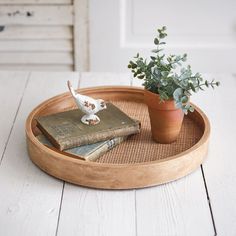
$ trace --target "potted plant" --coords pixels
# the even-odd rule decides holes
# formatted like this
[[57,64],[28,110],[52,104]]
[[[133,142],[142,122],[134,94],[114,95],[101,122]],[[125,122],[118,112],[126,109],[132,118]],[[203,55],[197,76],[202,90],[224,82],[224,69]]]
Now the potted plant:
[[176,140],[181,128],[184,115],[195,110],[190,103],[190,96],[200,90],[204,90],[204,87],[212,87],[219,86],[219,82],[203,80],[203,79],[200,73],[193,74],[190,65],[185,66],[181,64],[187,60],[187,54],[179,55],[166,55],[162,53],[163,49],[161,47],[166,43],[162,40],[167,36],[166,32],[166,28],[165,26],[157,30],[158,34],[154,39],[154,43],[157,47],[152,52],[153,54],[149,61],[140,56],[139,53],[134,58],[134,60],[129,62],[128,67],[132,70],[133,76],[144,81],[144,98],[148,108],[150,119],[152,134],[154,140],[160,143],[170,143]]

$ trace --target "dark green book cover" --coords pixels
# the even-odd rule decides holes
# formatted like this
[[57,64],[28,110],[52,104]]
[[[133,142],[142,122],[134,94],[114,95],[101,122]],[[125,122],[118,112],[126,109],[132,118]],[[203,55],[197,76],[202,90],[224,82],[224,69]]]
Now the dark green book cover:
[[132,134],[139,133],[140,129],[140,122],[131,118],[114,105],[111,103],[107,103],[107,109],[101,111],[97,113],[100,119],[100,123],[96,125],[91,125],[91,126],[83,124],[80,119],[85,114],[78,109],[72,110],[50,115],[40,117],[36,118],[37,125],[44,135],[52,142],[54,146],[61,150],[67,149],[79,146],[98,142],[107,140],[116,137],[127,136]]

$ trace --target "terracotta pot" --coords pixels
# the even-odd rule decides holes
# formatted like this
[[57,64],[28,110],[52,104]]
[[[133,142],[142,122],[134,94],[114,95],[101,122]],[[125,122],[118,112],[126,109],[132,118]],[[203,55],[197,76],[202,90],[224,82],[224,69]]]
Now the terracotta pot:
[[184,114],[182,110],[175,107],[174,101],[173,99],[169,100],[167,100],[164,102],[160,102],[160,96],[147,90],[145,90],[144,95],[146,105],[147,103],[149,113],[151,126],[152,136],[154,140],[155,141],[159,143],[171,143],[175,141],[179,135],[183,120]]

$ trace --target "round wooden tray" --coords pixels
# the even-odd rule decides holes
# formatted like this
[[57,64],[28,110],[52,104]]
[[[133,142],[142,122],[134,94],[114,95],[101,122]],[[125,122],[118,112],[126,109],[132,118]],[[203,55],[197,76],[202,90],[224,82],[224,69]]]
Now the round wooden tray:
[[161,184],[178,179],[190,173],[199,167],[207,153],[210,130],[210,125],[206,116],[200,109],[195,106],[195,111],[185,116],[181,132],[177,141],[171,144],[158,144],[152,141],[147,107],[143,102],[143,89],[132,87],[118,86],[116,87],[99,87],[80,89],[79,92],[95,98],[102,98],[113,103],[133,118],[140,120],[142,126],[140,134],[134,135],[124,142],[102,156],[95,162],[90,162],[77,159],[52,150],[40,143],[35,136],[39,133],[34,118],[38,116],[74,109],[75,105],[74,101],[69,93],[65,93],[52,98],[42,103],[31,112],[26,122],[26,132],[28,152],[31,159],[39,168],[51,175],[72,183],[88,187],[108,189],[122,189],[139,188]]

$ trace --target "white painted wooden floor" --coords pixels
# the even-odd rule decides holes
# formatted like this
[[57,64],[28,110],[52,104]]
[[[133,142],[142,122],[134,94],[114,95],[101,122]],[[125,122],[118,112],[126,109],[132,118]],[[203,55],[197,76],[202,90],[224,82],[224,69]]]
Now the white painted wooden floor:
[[214,78],[221,81],[222,85],[214,93],[210,90],[192,99],[203,109],[211,121],[212,129],[209,153],[206,161],[202,167],[188,176],[179,180],[161,186],[143,189],[118,191],[95,190],[69,184],[45,174],[32,163],[27,155],[24,128],[25,121],[30,111],[42,101],[59,93],[67,91],[66,81],[70,79],[75,87],[78,83],[82,87],[105,85],[140,85],[139,81],[131,81],[128,74],[85,73],[80,76],[74,72],[43,73],[39,72],[0,72],[0,173],[0,236],[36,236],[40,235],[59,236],[71,236],[75,235],[84,236],[114,236],[118,235],[131,236],[155,236],[174,235],[185,236],[236,235],[236,144],[236,101],[236,76],[230,75],[205,76],[209,79]]

